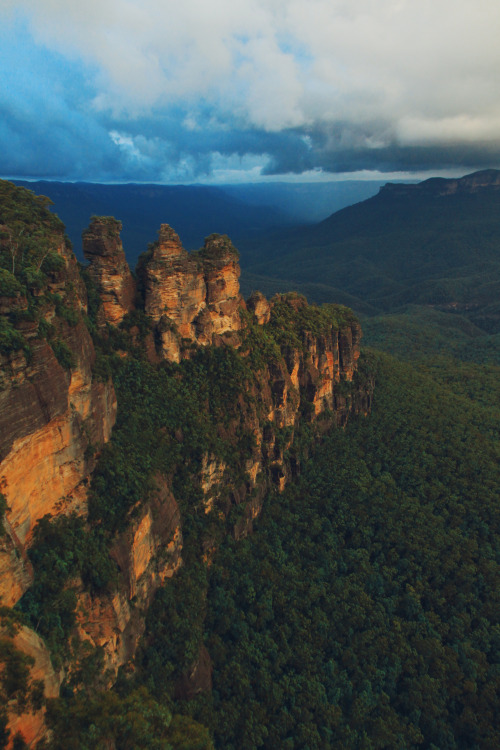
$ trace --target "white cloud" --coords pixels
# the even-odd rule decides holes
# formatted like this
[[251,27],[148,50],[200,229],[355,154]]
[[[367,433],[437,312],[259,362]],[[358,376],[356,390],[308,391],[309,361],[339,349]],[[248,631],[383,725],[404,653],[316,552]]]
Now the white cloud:
[[[7,25],[15,17],[25,19],[37,44],[83,64],[96,92],[90,105],[98,116],[133,121],[182,107],[184,128],[192,133],[205,125],[199,111],[209,104],[219,128],[259,129],[272,133],[292,128],[323,133],[330,148],[380,149],[393,145],[439,144],[446,141],[470,143],[475,139],[500,144],[500,44],[500,14],[496,0],[305,0],[157,0],[1,0],[0,17]],[[115,141],[123,151],[127,144]]]

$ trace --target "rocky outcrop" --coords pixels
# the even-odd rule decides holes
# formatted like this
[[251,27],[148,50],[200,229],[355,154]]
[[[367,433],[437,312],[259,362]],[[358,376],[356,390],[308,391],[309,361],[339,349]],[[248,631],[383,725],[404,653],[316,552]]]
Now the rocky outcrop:
[[[303,422],[312,423],[319,434],[334,425],[344,425],[351,414],[369,412],[373,382],[362,384],[355,383],[360,348],[361,330],[358,322],[352,316],[340,326],[333,322],[324,324],[319,331],[309,330],[299,317],[310,310],[305,299],[297,295],[278,295],[268,302],[261,294],[252,296],[258,311],[251,300],[247,307],[269,336],[276,332],[276,326],[282,336],[281,352],[266,362],[246,399],[241,399],[236,420],[222,433],[225,439],[234,440],[237,434],[252,435],[244,462],[243,479],[236,485],[233,469],[212,454],[203,456],[200,476],[205,512],[228,515],[232,506],[241,506],[243,512],[233,528],[234,535],[238,538],[249,533],[256,517],[260,514],[264,497],[272,486],[282,491],[294,473],[300,469],[293,451],[295,435]],[[245,349],[248,340],[255,344],[254,338],[247,339],[242,331],[242,357],[251,355]],[[208,560],[213,540],[207,539],[206,547]],[[292,321],[287,328],[286,320]]]
[[189,253],[183,248],[177,235],[170,226],[163,224],[159,232],[159,239],[142,259],[138,267],[138,274],[144,297],[144,310],[155,324],[157,347],[160,356],[171,361],[179,362],[186,344],[206,345],[212,343],[215,337],[238,331],[241,325],[238,311],[243,302],[239,293],[239,275],[238,254],[226,236],[212,235],[206,239],[203,249],[197,253]]
[[[158,239],[138,264],[138,300],[153,328],[143,348],[149,360],[179,362],[201,346],[231,346],[239,349],[238,362],[249,362],[230,408],[213,427],[217,437],[193,456],[182,453],[182,429],[176,427],[171,474],[155,476],[156,489],[144,488],[144,497],[134,502],[125,531],[109,530],[109,554],[116,565],[117,580],[104,592],[89,591],[78,578],[65,583],[77,593],[76,632],[83,643],[102,651],[109,686],[114,683],[119,667],[132,660],[145,627],[145,616],[155,593],[182,565],[183,535],[179,503],[201,503],[195,508],[207,528],[200,533],[199,551],[208,566],[222,529],[230,528],[236,539],[249,533],[271,485],[282,491],[301,463],[293,442],[304,421],[318,433],[334,424],[345,424],[350,413],[369,411],[371,388],[355,384],[360,335],[359,324],[347,314],[319,315],[298,295],[279,295],[269,301],[256,292],[246,306],[240,294],[238,255],[227,236],[211,235],[198,253],[186,253],[173,229],[163,224]],[[86,516],[87,481],[95,465],[96,450],[110,438],[117,408],[113,385],[93,378],[94,346],[81,314],[88,302],[74,259],[62,244],[58,251],[64,262],[51,275],[47,300],[31,318],[23,294],[1,303],[0,311],[18,310],[16,326],[26,345],[0,354],[0,490],[6,498],[5,534],[0,537],[0,602],[14,605],[34,579],[26,552],[38,518],[74,511]],[[109,325],[118,326],[134,306],[135,283],[127,265],[119,237],[119,221],[96,217],[84,234],[84,250],[101,302],[97,320],[102,335]],[[178,683],[178,696],[190,697],[211,687],[210,655],[202,648],[195,663]],[[189,497],[174,497],[176,461],[186,461],[192,482]],[[119,355],[128,356],[141,336],[122,326]],[[182,368],[161,368],[166,377],[182,377]],[[41,728],[25,729],[31,743]],[[75,665],[67,664],[70,677]]]
[[13,606],[34,581],[34,574],[32,566],[23,546],[12,529],[8,519],[4,517],[3,528],[0,532],[0,602],[4,606]]
[[89,260],[88,271],[95,283],[101,299],[101,307],[98,314],[99,325],[104,326],[108,323],[115,326],[121,322],[126,314],[134,308],[135,283],[127,263],[120,236],[122,226],[120,222],[110,217],[93,217],[89,226],[82,234],[84,256]]
[[46,733],[46,727],[44,721],[45,709],[44,705],[45,699],[58,697],[62,679],[62,675],[56,673],[53,668],[48,650],[40,637],[31,629],[21,626],[13,636],[4,631],[0,630],[0,638],[4,638],[14,648],[30,661],[29,677],[27,687],[28,693],[32,694],[40,686],[41,690],[37,698],[29,700],[24,709],[10,712],[7,728],[10,732],[10,741],[7,746],[8,750],[13,747],[13,741],[15,736],[22,738],[28,747],[34,747],[38,740],[42,739]]
[[252,293],[252,294],[246,303],[247,309],[251,311],[255,316],[259,325],[263,325],[269,322],[271,313],[271,305],[262,293],[257,291]]
[[394,196],[404,196],[425,195],[436,197],[460,194],[470,194],[479,192],[484,189],[500,191],[500,171],[495,169],[482,170],[459,178],[431,178],[416,184],[400,184],[388,183],[379,190],[381,194],[390,194]]
[[109,671],[111,683],[116,675],[118,668],[134,657],[140,635],[144,632],[146,612],[156,591],[165,581],[173,576],[182,563],[182,529],[179,509],[164,477],[158,476],[156,482],[158,489],[156,494],[141,510],[139,515],[114,542],[110,554],[117,564],[121,580],[117,591],[99,596],[94,596],[79,586],[77,613],[78,631],[81,640],[103,649],[105,669]]

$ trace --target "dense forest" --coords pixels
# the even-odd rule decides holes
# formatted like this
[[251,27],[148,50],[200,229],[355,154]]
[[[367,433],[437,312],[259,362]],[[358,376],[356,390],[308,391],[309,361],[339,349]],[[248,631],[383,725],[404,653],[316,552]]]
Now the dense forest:
[[[254,536],[239,544],[231,543],[222,548],[211,573],[206,639],[215,663],[213,702],[215,736],[217,747],[364,748],[496,748],[500,740],[498,719],[499,661],[499,546],[498,491],[499,483],[498,400],[494,409],[483,403],[483,394],[465,394],[465,382],[440,383],[429,374],[380,354],[369,354],[377,369],[377,389],[373,413],[329,434],[298,482],[281,497],[269,498]],[[474,386],[480,392],[481,373],[476,369]],[[488,374],[482,384],[488,390]]]

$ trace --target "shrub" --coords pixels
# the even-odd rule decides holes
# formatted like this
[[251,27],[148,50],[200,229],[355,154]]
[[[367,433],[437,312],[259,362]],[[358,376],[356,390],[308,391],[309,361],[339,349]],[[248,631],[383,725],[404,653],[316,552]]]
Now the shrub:
[[0,297],[13,297],[25,290],[22,285],[10,271],[0,268]]

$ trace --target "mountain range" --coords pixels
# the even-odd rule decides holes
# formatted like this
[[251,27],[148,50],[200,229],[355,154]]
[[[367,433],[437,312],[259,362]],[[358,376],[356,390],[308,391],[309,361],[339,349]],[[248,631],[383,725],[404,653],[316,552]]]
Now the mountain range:
[[500,172],[488,169],[456,180],[433,179],[414,185],[384,185],[376,196],[337,212],[318,224],[273,234],[257,246],[250,241],[241,245],[245,284],[250,285],[265,276],[265,283],[278,289],[283,285],[309,289],[311,298],[322,299],[348,298],[355,309],[372,313],[392,311],[406,304],[421,304],[467,312],[468,316],[487,331],[496,333],[500,324],[498,301],[500,289]]

